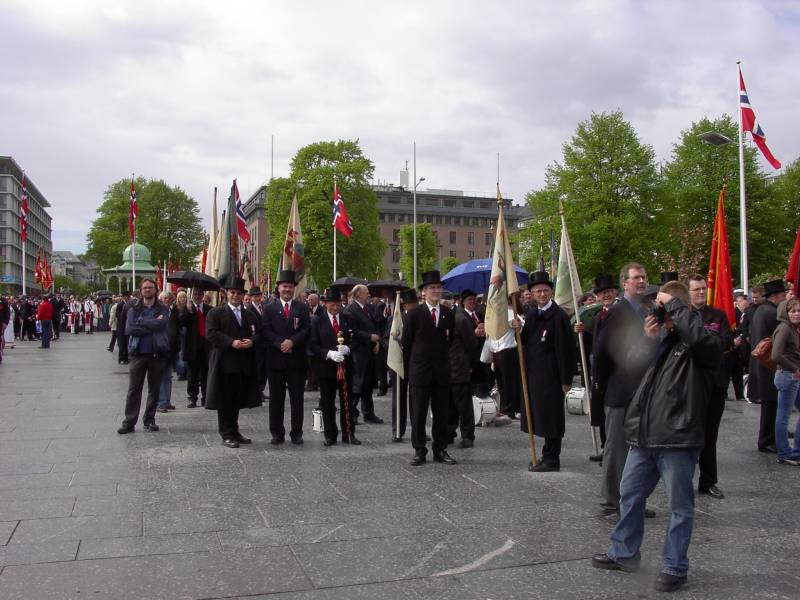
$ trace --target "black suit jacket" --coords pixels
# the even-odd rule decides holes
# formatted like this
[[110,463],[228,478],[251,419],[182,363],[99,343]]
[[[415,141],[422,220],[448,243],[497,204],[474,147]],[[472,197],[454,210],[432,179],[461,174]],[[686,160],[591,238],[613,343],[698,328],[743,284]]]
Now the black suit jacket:
[[[268,351],[267,364],[269,369],[306,369],[306,345],[310,332],[310,315],[307,305],[293,299],[288,319],[283,315],[283,301],[271,303],[265,308],[262,321],[262,330]],[[293,347],[290,353],[283,353],[280,348],[282,342],[287,339],[293,341]]]
[[[705,328],[708,330],[716,332],[721,337],[723,354],[733,350],[733,332],[728,321],[727,317],[723,311],[713,307],[706,305],[699,311]],[[710,372],[709,380],[714,387],[727,389],[729,377],[727,365],[723,360],[724,356],[721,356],[717,368]]]
[[255,348],[238,350],[232,348],[233,341],[237,339],[253,339],[254,347],[261,343],[261,338],[257,322],[251,313],[245,309],[241,310],[242,324],[238,323],[231,309],[227,303],[211,310],[207,315],[206,326],[207,339],[212,346],[219,369],[221,373],[245,373],[254,376],[256,372],[255,355]]
[[408,367],[407,376],[410,385],[419,387],[436,386],[446,386],[450,384],[449,350],[454,337],[455,319],[452,310],[439,304],[440,314],[437,326],[434,327],[428,303],[422,303],[408,313],[403,332],[403,349]]
[[[334,333],[330,319],[326,312],[321,315],[316,315],[311,318],[310,335],[308,346],[308,354],[311,358],[312,367],[319,377],[331,378],[336,376],[338,364],[327,359],[327,352],[338,348],[337,337]],[[347,317],[340,313],[337,317],[341,333],[344,337],[346,346],[349,340],[350,335]]]

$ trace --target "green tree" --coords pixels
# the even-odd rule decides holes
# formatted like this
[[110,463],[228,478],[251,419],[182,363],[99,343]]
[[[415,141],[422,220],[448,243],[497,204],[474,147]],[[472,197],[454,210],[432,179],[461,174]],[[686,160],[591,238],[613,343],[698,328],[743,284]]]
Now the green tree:
[[[436,269],[438,258],[438,243],[430,223],[417,223],[417,285],[421,280],[422,273]],[[400,227],[400,258],[399,265],[404,279],[409,285],[413,285],[413,276],[414,272],[413,265],[413,225],[409,224]]]
[[[154,264],[169,261],[187,268],[192,267],[206,242],[206,235],[201,223],[197,203],[178,187],[171,187],[162,180],[147,180],[139,177],[136,182],[138,212],[137,229],[137,241],[150,249]],[[128,224],[130,189],[130,180],[124,179],[110,185],[104,195],[104,199],[98,210],[98,217],[93,221],[87,236],[88,247],[85,257],[93,259],[102,267],[106,268],[118,265],[123,251],[130,243]]]
[[[737,282],[740,266],[739,237],[740,233],[738,149],[736,143],[714,147],[700,139],[700,134],[711,131],[719,132],[734,141],[738,139],[738,124],[727,114],[714,119],[701,119],[682,132],[664,169],[663,210],[658,213],[656,222],[659,233],[659,254],[663,268],[676,269],[683,273],[691,271],[707,272],[713,225],[722,184],[727,182],[726,219],[733,271]],[[760,168],[756,148],[745,147],[745,171],[748,217],[748,259],[750,273],[774,271],[786,252],[785,245],[791,243],[791,226],[788,219],[790,205],[776,200],[776,186],[771,185]]]
[[297,194],[305,253],[307,273],[324,289],[332,279],[333,261],[332,195],[335,179],[353,226],[353,233],[349,239],[337,232],[337,277],[349,275],[372,279],[384,274],[382,260],[386,245],[379,232],[377,198],[369,183],[373,176],[374,167],[371,161],[363,155],[357,140],[340,140],[335,142],[318,142],[301,148],[292,159],[290,177],[271,180],[268,187],[266,201],[266,215],[271,226],[271,237],[264,265],[274,276],[282,254],[288,216],[293,194]]
[[800,158],[786,167],[783,172],[776,180],[772,186],[773,197],[776,207],[784,216],[780,221],[773,222],[772,226],[778,230],[777,235],[779,239],[777,250],[782,254],[777,258],[778,263],[770,270],[784,277],[800,222],[800,215],[798,215],[798,207],[800,207]]
[[[654,264],[653,222],[659,211],[659,177],[652,148],[640,141],[635,130],[620,112],[595,114],[579,124],[571,140],[564,144],[562,163],[556,162],[546,168],[544,187],[525,196],[534,218],[523,230],[535,249],[543,235],[547,238],[551,226],[560,229],[559,200],[563,203],[577,265],[582,278],[587,281],[600,272],[615,272],[626,261],[637,260],[650,267]],[[530,267],[534,257],[538,261],[538,252],[526,257],[526,266]]]
[[460,264],[460,261],[456,257],[449,256],[442,258],[441,265],[441,270],[443,276]]

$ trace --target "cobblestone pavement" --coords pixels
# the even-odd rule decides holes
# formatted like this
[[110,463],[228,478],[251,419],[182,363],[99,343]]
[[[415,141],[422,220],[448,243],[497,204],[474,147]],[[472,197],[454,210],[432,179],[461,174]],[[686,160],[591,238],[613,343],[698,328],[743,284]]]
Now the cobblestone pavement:
[[[186,408],[184,382],[175,382],[172,399],[178,410],[156,417],[162,431],[118,435],[128,374],[105,349],[109,334],[65,336],[47,352],[28,342],[8,351],[0,370],[0,592],[2,600],[209,598],[332,599],[505,599],[648,598],[660,595],[653,591],[666,521],[663,489],[657,491],[651,503],[659,515],[647,523],[642,570],[636,575],[596,571],[588,557],[606,548],[612,521],[598,517],[599,466],[586,460],[591,448],[586,417],[568,415],[561,473],[528,474],[527,438],[515,426],[479,428],[473,449],[452,451],[459,464],[409,467],[410,443],[392,444],[389,424],[360,426],[361,447],[323,447],[321,435],[311,431],[311,411],[317,394],[306,395],[305,445],[269,446],[266,407],[242,412],[242,431],[255,442],[238,450],[221,447],[213,412]],[[755,451],[759,407],[728,401],[720,435],[719,456],[723,501],[698,496],[689,585],[673,598],[800,598],[797,558],[800,544],[800,469],[776,465],[775,457]],[[379,398],[376,412],[388,418],[389,400]]]

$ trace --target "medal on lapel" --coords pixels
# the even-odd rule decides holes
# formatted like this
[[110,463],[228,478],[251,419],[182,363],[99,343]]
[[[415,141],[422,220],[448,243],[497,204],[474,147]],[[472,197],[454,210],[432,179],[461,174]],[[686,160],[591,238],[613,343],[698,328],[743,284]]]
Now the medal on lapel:
[[543,343],[546,341],[547,332],[547,328],[542,331],[540,342]]

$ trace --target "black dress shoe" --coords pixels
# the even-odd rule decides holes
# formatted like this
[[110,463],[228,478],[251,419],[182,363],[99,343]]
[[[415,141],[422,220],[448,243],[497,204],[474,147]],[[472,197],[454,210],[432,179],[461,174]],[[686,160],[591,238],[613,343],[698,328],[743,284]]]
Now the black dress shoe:
[[156,410],[160,413],[167,413],[168,411],[168,409],[166,408],[159,408]]
[[237,431],[237,433],[234,437],[235,440],[241,444],[251,444],[252,440],[243,436],[239,433]]
[[225,439],[222,441],[222,445],[229,448],[239,448],[240,446],[239,442],[237,440],[233,439]]
[[273,437],[270,441],[270,444],[275,445],[281,444],[284,443],[284,439],[282,438],[277,438]]
[[602,454],[594,454],[589,456],[589,460],[592,462],[602,462],[603,456]]
[[169,410],[176,410],[176,407],[174,405],[170,404],[168,404],[166,408]]
[[357,445],[362,445],[362,442],[357,438],[354,435],[349,438],[343,438],[342,443],[346,444]]
[[149,431],[154,432],[159,431],[159,427],[154,423],[144,424],[144,428]]
[[424,455],[417,454],[411,459],[410,464],[413,466],[418,466],[424,464],[426,461],[426,456]]
[[624,565],[613,560],[607,554],[603,553],[601,554],[595,554],[592,558],[592,566],[599,569],[612,570],[617,570],[625,572],[636,572],[638,568]]
[[776,454],[777,450],[775,446],[773,445],[765,445],[767,446],[762,446],[757,449],[761,452],[770,453]]
[[302,437],[294,437],[296,438],[292,438],[291,441],[292,443],[297,445],[301,445],[304,443]]
[[531,472],[560,472],[560,464],[550,463],[541,460],[534,465],[529,465],[528,470]]
[[443,451],[434,454],[434,462],[442,463],[450,465],[454,465],[458,462],[450,456],[447,452],[443,450]]
[[334,445],[337,443],[336,439],[325,439],[323,443],[323,445],[327,447],[330,446]]
[[126,434],[133,433],[134,431],[134,427],[123,426],[118,429],[117,428],[117,433],[121,435]]
[[459,448],[472,448],[474,445],[474,440],[470,439],[462,439],[459,445]]
[[399,437],[393,436],[391,440],[394,443],[399,443],[403,441],[402,438],[403,437]]
[[197,407],[197,405],[196,401],[189,401],[187,405],[187,408],[193,408]]
[[687,577],[685,576],[678,576],[661,572],[657,578],[654,586],[657,591],[668,592],[673,592],[677,590],[686,583]]
[[704,494],[716,499],[724,499],[724,494],[717,485],[712,485],[707,487],[699,487],[698,490],[699,493]]
[[378,424],[383,424],[384,420],[378,417],[374,414],[369,414],[371,415],[365,415],[363,420],[367,423]]

